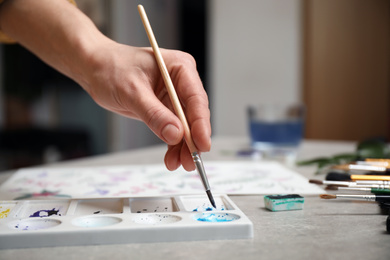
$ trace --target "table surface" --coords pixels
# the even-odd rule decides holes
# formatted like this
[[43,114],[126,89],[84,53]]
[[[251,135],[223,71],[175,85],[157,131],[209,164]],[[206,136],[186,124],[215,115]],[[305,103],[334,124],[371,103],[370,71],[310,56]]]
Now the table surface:
[[[86,246],[58,247],[0,250],[0,259],[125,259],[161,259],[286,259],[389,259],[390,247],[390,236],[386,231],[386,223],[387,215],[382,215],[376,203],[357,201],[334,201],[322,200],[317,196],[305,196],[305,203],[304,210],[278,212],[271,212],[265,209],[262,196],[229,196],[253,223],[254,231],[254,239],[201,241],[162,243],[150,243]],[[38,167],[85,167],[115,165],[134,164],[162,163],[166,148],[163,144],[146,148],[45,165]],[[253,158],[236,156],[237,151],[249,147],[247,138],[242,137],[218,137],[213,139],[212,151],[202,154],[204,161],[243,160],[253,160]],[[356,144],[352,142],[306,141],[300,147],[298,159],[308,159],[320,156],[329,156],[339,153],[351,152],[355,150]],[[294,170],[309,178],[323,179],[325,176],[314,176],[315,167],[310,166],[300,167],[290,166]],[[13,171],[0,173],[0,184],[10,177]]]

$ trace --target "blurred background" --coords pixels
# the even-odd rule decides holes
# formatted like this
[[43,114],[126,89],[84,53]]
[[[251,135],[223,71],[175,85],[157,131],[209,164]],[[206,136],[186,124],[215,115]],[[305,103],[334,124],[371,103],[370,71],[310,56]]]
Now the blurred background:
[[[213,135],[248,136],[246,109],[249,104],[303,102],[307,107],[305,139],[360,141],[367,138],[378,137],[388,140],[390,136],[390,0],[367,1],[363,0],[242,0],[77,0],[78,7],[92,19],[104,34],[121,43],[137,46],[150,46],[137,11],[137,4],[144,5],[160,47],[183,50],[192,54],[196,59],[200,76],[209,95],[212,115]],[[161,142],[143,123],[116,115],[101,108],[75,83],[53,70],[19,45],[0,45],[0,170],[10,169],[150,146]]]

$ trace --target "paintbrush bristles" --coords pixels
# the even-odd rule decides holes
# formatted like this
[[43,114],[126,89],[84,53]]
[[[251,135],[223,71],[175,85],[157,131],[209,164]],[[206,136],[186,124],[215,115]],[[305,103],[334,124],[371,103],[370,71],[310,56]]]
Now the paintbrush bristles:
[[316,180],[312,179],[308,181],[310,182],[308,183],[318,184],[319,185],[323,184],[323,181],[319,180]]
[[337,190],[340,188],[338,186],[334,185],[329,185],[324,188],[327,190]]
[[325,199],[335,199],[338,197],[336,195],[328,194],[322,194],[321,193],[320,198]]

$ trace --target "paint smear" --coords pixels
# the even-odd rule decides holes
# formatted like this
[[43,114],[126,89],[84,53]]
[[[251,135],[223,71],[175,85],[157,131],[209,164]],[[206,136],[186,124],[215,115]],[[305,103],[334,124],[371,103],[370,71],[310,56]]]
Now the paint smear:
[[169,212],[173,212],[178,211],[178,209],[175,202],[172,198],[163,198],[158,197],[154,198],[136,198],[130,199],[130,204],[131,212],[134,213],[148,213]]
[[62,216],[66,215],[66,212],[69,206],[70,201],[41,201],[37,200],[35,201],[28,201],[15,215],[16,218],[25,218],[29,217],[32,218],[43,217],[58,216]]
[[8,217],[12,209],[15,207],[16,203],[1,203],[0,210],[0,219],[4,219]]
[[205,222],[228,222],[236,220],[240,218],[238,215],[226,213],[201,213],[203,214],[198,214],[194,216],[194,219],[198,221]]
[[180,199],[182,202],[184,206],[187,211],[196,211],[200,212],[207,211],[216,211],[231,210],[235,209],[221,196],[216,196],[214,197],[216,208],[213,207],[206,196],[181,196]]
[[196,207],[196,208],[191,211],[197,212],[195,211],[201,211],[199,212],[204,211],[221,211],[225,210],[225,209],[224,205],[217,206],[217,208],[214,208],[209,206],[205,204],[204,205]]
[[109,214],[122,213],[123,211],[123,199],[118,198],[114,198],[112,199],[90,199],[80,200],[77,205],[77,207],[74,214],[77,215],[104,214]]
[[62,216],[60,215],[62,214],[58,214],[60,210],[59,209],[57,210],[54,208],[50,210],[39,210],[35,212],[31,215],[28,217],[48,217],[54,215]]
[[10,212],[10,209],[9,208],[5,210],[0,212],[0,219],[3,219],[7,217]]

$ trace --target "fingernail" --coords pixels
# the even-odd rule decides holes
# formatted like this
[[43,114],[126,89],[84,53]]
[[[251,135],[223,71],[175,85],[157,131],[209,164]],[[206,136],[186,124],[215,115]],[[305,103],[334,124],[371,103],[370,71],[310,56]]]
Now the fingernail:
[[169,144],[176,144],[178,139],[179,131],[179,129],[175,126],[171,124],[168,124],[163,128],[162,133],[161,132],[163,138],[164,138],[168,145]]

